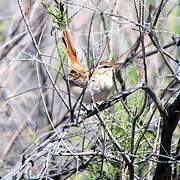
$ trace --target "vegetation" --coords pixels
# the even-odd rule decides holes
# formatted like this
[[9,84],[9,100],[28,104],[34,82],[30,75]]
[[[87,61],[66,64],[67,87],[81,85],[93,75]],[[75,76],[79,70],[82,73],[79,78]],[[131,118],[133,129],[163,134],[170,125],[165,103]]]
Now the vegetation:
[[[42,3],[34,1],[30,3],[23,3],[17,0],[18,10],[17,18],[13,19],[10,32],[6,39],[3,35],[6,30],[4,26],[6,22],[0,21],[0,41],[1,73],[0,80],[1,84],[0,131],[2,135],[0,154],[1,161],[0,166],[0,175],[5,179],[63,179],[86,180],[103,179],[107,180],[122,179],[146,179],[163,180],[178,179],[180,172],[179,154],[180,149],[179,126],[180,109],[179,58],[180,54],[179,17],[179,1],[137,1],[124,3],[120,1],[110,2],[101,1],[93,2],[77,2],[50,0]],[[78,57],[83,64],[93,64],[94,68],[101,60],[108,59],[114,63],[120,63],[114,74],[115,78],[114,87],[109,97],[102,102],[95,104],[86,105],[72,97],[67,76],[68,66],[67,58],[62,46],[60,33],[66,28],[71,29],[73,36],[73,41]]]

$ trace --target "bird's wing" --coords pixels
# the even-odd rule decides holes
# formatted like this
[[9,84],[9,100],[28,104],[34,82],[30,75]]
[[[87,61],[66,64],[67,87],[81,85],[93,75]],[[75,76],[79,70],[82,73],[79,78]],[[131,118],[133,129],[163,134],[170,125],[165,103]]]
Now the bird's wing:
[[84,88],[87,84],[88,78],[87,73],[80,73],[76,71],[74,71],[72,70],[69,74],[68,78],[70,85],[74,86],[78,86]]

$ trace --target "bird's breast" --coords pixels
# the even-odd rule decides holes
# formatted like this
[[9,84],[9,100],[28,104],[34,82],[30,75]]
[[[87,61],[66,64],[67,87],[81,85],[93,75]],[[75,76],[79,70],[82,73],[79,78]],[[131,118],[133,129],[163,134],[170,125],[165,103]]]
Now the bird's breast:
[[[113,76],[112,72],[109,72],[109,74],[96,74],[96,76],[92,76],[87,85],[84,96],[83,97],[83,102],[89,104],[94,101],[97,102],[105,100],[109,95],[113,85]],[[77,86],[73,86],[71,89],[73,94],[75,97],[79,97],[83,89],[83,88]]]

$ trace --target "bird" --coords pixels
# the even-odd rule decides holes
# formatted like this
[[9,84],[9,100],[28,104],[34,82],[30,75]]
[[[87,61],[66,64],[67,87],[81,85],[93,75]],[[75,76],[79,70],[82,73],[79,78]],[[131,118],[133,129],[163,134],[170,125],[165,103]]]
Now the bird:
[[113,75],[114,71],[118,64],[114,64],[110,61],[104,60],[98,63],[98,65],[89,70],[88,70],[82,65],[78,59],[76,51],[73,45],[73,42],[70,30],[68,29],[64,29],[62,33],[62,40],[66,54],[70,63],[70,69],[68,74],[67,79],[69,83],[71,93],[72,93],[73,97],[77,99],[82,95],[82,102],[86,104],[96,103],[104,100],[108,97],[110,93],[114,83],[113,80]]

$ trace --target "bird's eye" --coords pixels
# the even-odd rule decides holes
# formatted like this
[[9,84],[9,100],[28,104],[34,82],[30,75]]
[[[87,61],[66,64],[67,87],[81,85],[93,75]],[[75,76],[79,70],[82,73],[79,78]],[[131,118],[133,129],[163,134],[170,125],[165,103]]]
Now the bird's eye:
[[103,68],[109,68],[109,66],[108,65],[104,65]]

